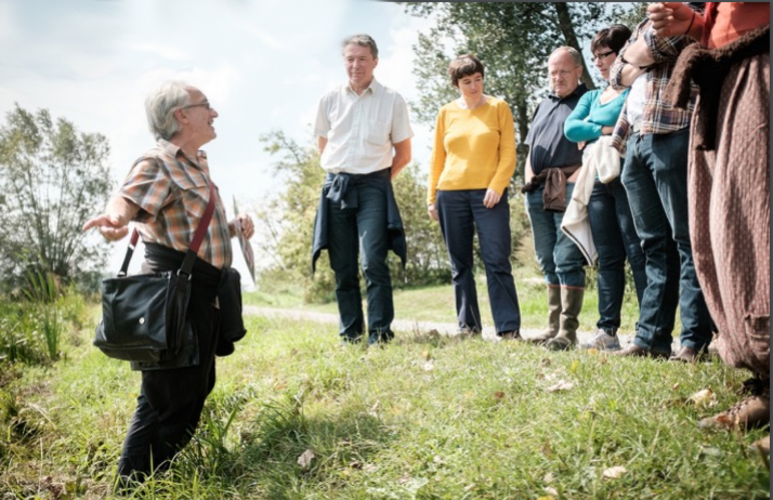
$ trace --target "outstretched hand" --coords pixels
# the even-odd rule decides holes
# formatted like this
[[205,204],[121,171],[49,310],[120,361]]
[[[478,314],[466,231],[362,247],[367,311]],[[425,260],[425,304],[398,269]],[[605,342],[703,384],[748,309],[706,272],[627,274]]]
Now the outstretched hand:
[[85,231],[97,227],[104,238],[109,241],[117,241],[127,236],[128,232],[128,220],[125,220],[120,216],[113,214],[104,214],[88,220],[83,226],[81,230]]

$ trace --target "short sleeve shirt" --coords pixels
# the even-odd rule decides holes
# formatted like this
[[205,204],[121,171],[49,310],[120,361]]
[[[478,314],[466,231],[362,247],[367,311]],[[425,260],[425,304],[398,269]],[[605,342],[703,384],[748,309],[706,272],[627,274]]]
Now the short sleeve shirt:
[[525,142],[529,147],[529,156],[533,173],[537,175],[547,168],[557,168],[567,166],[582,164],[582,152],[577,148],[577,144],[568,140],[564,134],[564,123],[588,88],[584,84],[580,84],[572,94],[563,98],[550,94],[538,105]]
[[390,167],[392,163],[392,146],[412,137],[413,133],[409,121],[407,106],[400,94],[380,84],[374,78],[368,88],[359,96],[347,83],[323,95],[319,101],[314,130],[315,135],[328,139],[321,158],[321,164],[324,169],[333,173],[367,174]]
[[[155,148],[148,151],[133,166],[118,191],[119,195],[139,206],[140,210],[134,220],[143,242],[156,243],[182,252],[186,251],[203,216],[210,197],[210,181],[208,165],[205,157],[201,155],[194,161],[185,156],[180,148],[164,140],[159,140]],[[217,187],[212,183],[215,200],[215,209],[206,235],[198,252],[198,257],[218,268],[230,267],[232,260],[232,250],[226,212]]]

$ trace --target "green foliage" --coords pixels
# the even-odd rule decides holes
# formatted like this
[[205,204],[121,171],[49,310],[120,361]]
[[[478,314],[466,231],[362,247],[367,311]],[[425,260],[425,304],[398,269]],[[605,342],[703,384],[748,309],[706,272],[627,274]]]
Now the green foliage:
[[[31,278],[43,286],[29,288],[29,299],[12,301],[6,296],[0,298],[0,372],[8,370],[16,364],[31,365],[47,365],[60,358],[65,340],[80,341],[76,333],[91,321],[92,307],[84,296],[71,289],[60,291],[48,292],[54,289],[53,278],[50,274],[48,278],[38,277]],[[2,377],[0,377],[0,386],[2,386]]]
[[0,194],[0,262],[0,286],[12,287],[24,279],[26,268],[53,274],[66,282],[89,276],[99,270],[104,264],[108,248],[102,240],[92,241],[80,229],[88,217],[104,206],[110,189],[109,169],[106,163],[110,152],[105,136],[79,132],[72,123],[63,118],[54,120],[46,109],[32,114],[17,105],[6,116],[6,124],[0,128]]
[[[323,252],[317,263],[315,275],[311,277],[311,246],[315,218],[325,174],[320,166],[317,152],[312,147],[303,147],[288,138],[281,132],[274,132],[261,138],[267,151],[278,156],[275,166],[277,173],[285,179],[285,190],[269,201],[267,208],[258,212],[259,226],[264,233],[264,242],[259,250],[273,263],[261,274],[269,278],[279,273],[282,281],[302,284],[306,301],[334,301],[334,277],[329,265],[327,252]],[[426,181],[419,174],[417,165],[404,168],[395,180],[393,186],[406,230],[408,260],[404,272],[398,258],[390,252],[389,263],[395,288],[433,283],[448,279],[445,248],[437,224],[430,221],[423,201],[426,196]]]

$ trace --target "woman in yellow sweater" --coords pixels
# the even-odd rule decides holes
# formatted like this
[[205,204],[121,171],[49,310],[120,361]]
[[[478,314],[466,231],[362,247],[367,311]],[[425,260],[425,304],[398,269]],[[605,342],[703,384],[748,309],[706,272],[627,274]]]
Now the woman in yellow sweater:
[[443,106],[438,114],[433,151],[429,172],[428,209],[431,218],[439,222],[450,259],[460,334],[476,334],[481,332],[481,322],[473,271],[473,237],[476,227],[487,278],[488,292],[497,335],[505,339],[519,339],[521,316],[510,263],[511,245],[510,216],[507,188],[515,169],[515,139],[512,112],[505,101],[483,94],[484,66],[475,56],[469,54],[452,61],[448,71],[452,84],[460,91],[460,98]]

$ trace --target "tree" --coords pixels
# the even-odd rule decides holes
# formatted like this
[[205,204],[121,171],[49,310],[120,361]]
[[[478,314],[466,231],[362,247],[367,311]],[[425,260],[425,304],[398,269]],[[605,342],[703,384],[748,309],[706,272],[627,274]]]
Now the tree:
[[[334,300],[334,278],[329,266],[327,252],[323,252],[318,262],[315,275],[311,277],[311,246],[315,219],[325,172],[320,166],[318,153],[312,146],[304,147],[287,138],[282,132],[276,131],[261,137],[266,151],[280,157],[275,164],[277,172],[285,178],[285,188],[258,213],[259,228],[263,233],[264,242],[259,250],[271,263],[262,274],[281,273],[283,282],[302,283],[306,301]],[[405,227],[408,250],[408,261],[403,272],[398,258],[390,252],[389,263],[394,287],[399,288],[408,285],[420,285],[450,281],[450,275],[445,248],[438,225],[430,222],[424,201],[426,196],[426,180],[419,176],[416,164],[404,169],[392,183]]]
[[6,114],[6,124],[0,128],[0,278],[6,286],[16,283],[31,271],[52,274],[65,284],[96,272],[104,266],[108,250],[107,246],[100,238],[97,242],[81,231],[81,227],[86,220],[104,207],[111,187],[109,172],[106,162],[109,154],[108,140],[100,134],[80,133],[72,123],[63,118],[53,120],[48,110],[42,109],[33,115],[16,104],[14,109]]
[[[524,145],[535,106],[547,93],[547,78],[546,61],[551,51],[562,45],[570,45],[581,52],[599,29],[621,18],[628,10],[620,5],[609,8],[605,3],[563,2],[439,2],[435,3],[405,3],[406,12],[423,17],[435,16],[436,24],[426,33],[421,33],[414,51],[419,62],[414,69],[419,81],[419,100],[412,104],[412,111],[419,121],[434,125],[437,111],[441,105],[458,96],[446,77],[449,61],[460,54],[471,52],[477,54],[486,66],[485,76],[487,93],[503,98],[510,104],[516,124],[518,164],[524,165],[526,149]],[[595,88],[594,80],[584,62],[582,80],[591,89]],[[523,169],[519,168],[516,175],[522,176]]]

